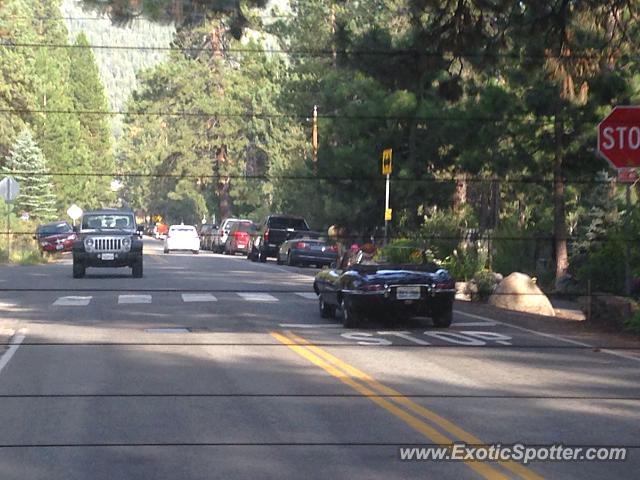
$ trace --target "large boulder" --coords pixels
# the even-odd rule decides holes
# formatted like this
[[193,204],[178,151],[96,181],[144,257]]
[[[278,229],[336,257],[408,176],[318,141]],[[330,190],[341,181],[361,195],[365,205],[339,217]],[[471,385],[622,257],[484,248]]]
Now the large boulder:
[[489,298],[488,303],[497,307],[512,310],[549,316],[555,316],[554,310],[549,300],[536,284],[535,280],[523,273],[514,272],[503,279]]

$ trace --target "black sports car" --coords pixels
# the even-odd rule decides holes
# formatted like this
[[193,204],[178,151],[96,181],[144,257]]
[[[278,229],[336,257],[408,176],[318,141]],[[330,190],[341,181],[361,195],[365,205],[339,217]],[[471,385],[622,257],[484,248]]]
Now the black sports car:
[[314,290],[318,296],[320,313],[323,318],[333,318],[338,310],[342,312],[343,326],[348,327],[356,327],[364,317],[375,316],[389,321],[393,321],[415,316],[430,316],[436,327],[449,327],[451,323],[455,287],[454,280],[447,271],[432,263],[421,264],[394,265],[371,262],[362,262],[362,255],[358,255],[355,261],[351,261],[349,255],[345,254],[337,267],[323,270],[316,275],[314,282]]

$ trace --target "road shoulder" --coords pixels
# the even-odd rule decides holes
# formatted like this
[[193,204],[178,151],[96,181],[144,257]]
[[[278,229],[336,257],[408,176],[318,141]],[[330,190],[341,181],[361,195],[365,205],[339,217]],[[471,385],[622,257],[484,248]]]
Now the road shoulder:
[[464,313],[486,317],[510,324],[544,333],[576,338],[582,341],[599,346],[614,346],[618,348],[640,349],[640,336],[629,333],[607,331],[593,325],[586,321],[581,321],[559,317],[553,317],[531,314],[498,308],[487,304],[474,302],[456,301],[454,305],[454,309]]

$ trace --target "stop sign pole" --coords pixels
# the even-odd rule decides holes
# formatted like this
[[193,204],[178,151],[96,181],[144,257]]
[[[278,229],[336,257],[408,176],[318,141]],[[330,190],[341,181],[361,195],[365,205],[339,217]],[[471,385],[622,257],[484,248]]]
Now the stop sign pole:
[[[611,112],[598,126],[598,142],[597,151],[603,157],[618,171],[618,181],[624,182],[626,186],[626,204],[625,229],[628,237],[629,225],[629,213],[631,209],[631,185],[637,181],[638,176],[631,173],[633,169],[640,168],[640,107],[634,106],[616,106]],[[629,296],[631,289],[631,278],[629,261],[630,253],[630,238],[625,238],[625,294]]]

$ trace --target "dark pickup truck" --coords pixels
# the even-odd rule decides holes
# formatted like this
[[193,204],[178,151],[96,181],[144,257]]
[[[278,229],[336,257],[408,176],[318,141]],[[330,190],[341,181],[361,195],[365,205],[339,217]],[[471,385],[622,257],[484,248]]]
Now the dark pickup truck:
[[268,257],[277,257],[280,246],[282,243],[289,239],[310,231],[310,229],[305,219],[301,217],[286,215],[269,215],[259,226],[252,238],[252,245],[247,257],[253,261],[266,262]]

